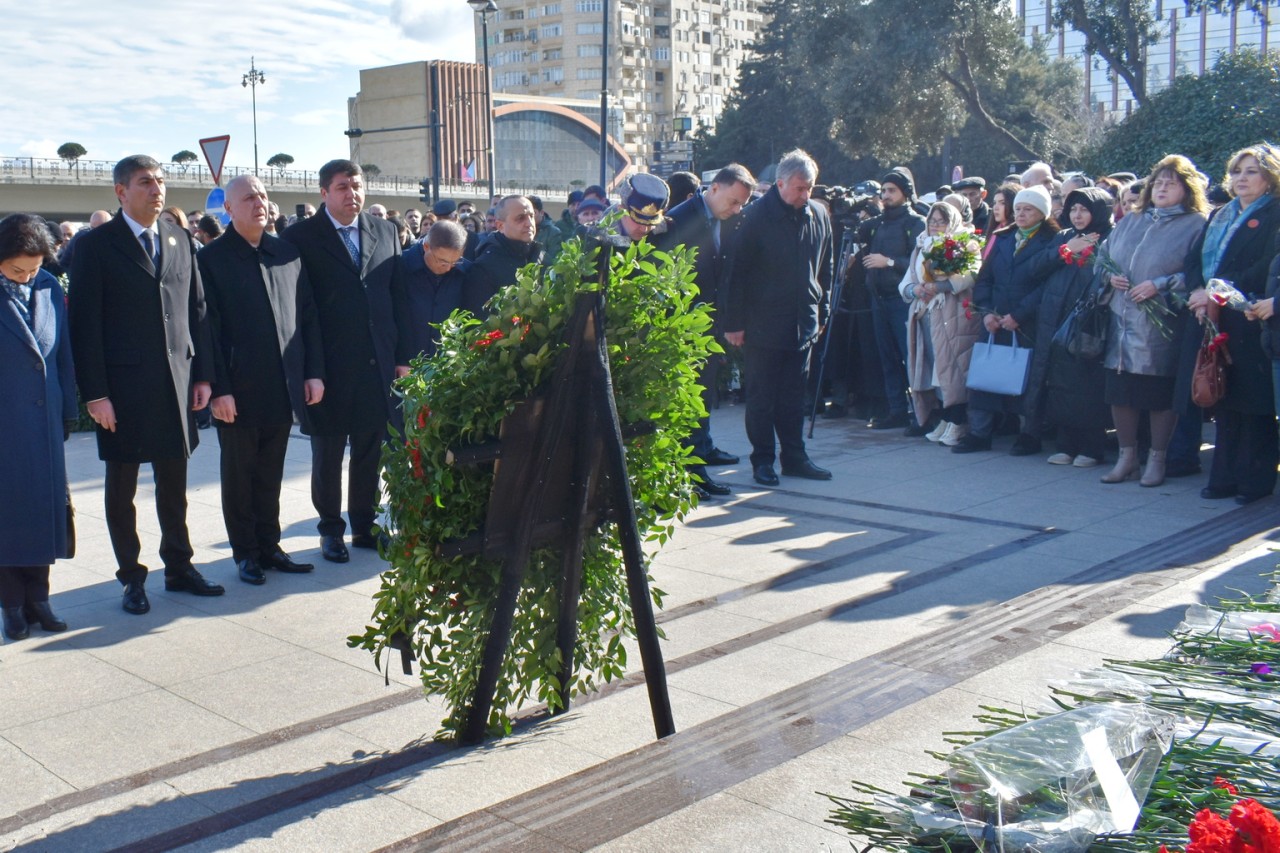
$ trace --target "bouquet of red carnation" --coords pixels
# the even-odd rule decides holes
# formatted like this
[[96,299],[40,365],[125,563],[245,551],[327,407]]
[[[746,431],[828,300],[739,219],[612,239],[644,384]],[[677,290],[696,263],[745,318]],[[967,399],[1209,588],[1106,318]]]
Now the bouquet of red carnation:
[[[1280,853],[1280,821],[1265,807],[1253,799],[1247,798],[1234,803],[1225,819],[1208,808],[1199,811],[1187,829],[1190,840],[1185,853]],[[1159,853],[1171,853],[1163,845]],[[1227,790],[1232,791],[1235,787],[1228,784]]]
[[946,276],[960,274],[976,274],[981,266],[982,260],[981,252],[985,241],[978,235],[966,233],[952,235],[941,235],[933,237],[924,251],[924,255],[926,271]]
[[1090,245],[1085,247],[1080,253],[1076,254],[1071,251],[1065,243],[1060,246],[1058,251],[1061,258],[1067,265],[1074,265],[1082,267],[1088,263],[1090,258],[1094,253],[1094,246]]

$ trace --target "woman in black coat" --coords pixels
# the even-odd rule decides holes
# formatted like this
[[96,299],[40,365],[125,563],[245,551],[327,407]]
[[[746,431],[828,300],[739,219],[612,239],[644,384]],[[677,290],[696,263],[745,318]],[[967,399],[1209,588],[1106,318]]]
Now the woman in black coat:
[[[1280,445],[1277,434],[1271,359],[1263,349],[1260,314],[1225,308],[1218,312],[1218,328],[1226,334],[1229,357],[1226,393],[1214,410],[1216,427],[1215,447],[1208,485],[1200,493],[1204,499],[1234,498],[1244,505],[1274,492]],[[1240,150],[1230,158],[1224,183],[1233,198],[1213,215],[1189,253],[1186,266],[1189,307],[1201,318],[1210,307],[1205,285],[1211,277],[1229,281],[1252,302],[1262,299],[1267,285],[1267,271],[1277,251],[1276,238],[1280,223],[1280,154],[1266,144]],[[1201,339],[1201,328],[1188,324],[1189,341],[1184,341],[1186,352],[1192,352]],[[1188,380],[1193,361],[1184,357],[1181,374]]]
[[[1032,346],[1040,295],[1038,289],[1043,283],[1045,274],[1038,263],[1043,252],[1049,251],[1059,227],[1050,215],[1051,197],[1043,187],[1031,187],[1020,191],[1015,198],[1013,226],[994,233],[995,246],[986,257],[973,288],[972,311],[981,315],[985,331],[997,344],[1010,345],[1017,334],[1019,345]],[[997,415],[1001,413],[1020,414],[1023,410],[1023,397],[972,390],[969,397],[969,433],[951,448],[953,453],[969,453],[990,450]],[[1040,452],[1040,439],[1022,432],[1014,442],[1011,455],[1027,455]],[[980,337],[976,347],[980,347],[985,337]]]
[[42,218],[16,213],[0,221],[0,398],[5,401],[0,411],[0,511],[0,599],[4,633],[11,641],[27,638],[31,622],[48,631],[63,631],[68,626],[52,612],[48,601],[50,567],[55,559],[69,556],[68,491],[63,446],[69,423],[77,419],[77,406],[63,291],[55,278],[40,267],[51,249],[48,232]]
[[1058,425],[1058,453],[1049,457],[1048,463],[1094,468],[1104,457],[1105,432],[1110,422],[1110,411],[1103,398],[1104,376],[1100,362],[1088,363],[1072,357],[1062,346],[1051,344],[1055,334],[1080,299],[1095,284],[1097,246],[1111,232],[1112,199],[1103,189],[1088,187],[1069,192],[1062,207],[1072,224],[1058,233],[1050,250],[1039,256],[1038,267],[1048,277],[1042,289],[1037,318],[1034,348],[1025,398],[1027,423],[1023,430],[1038,437],[1045,422]]

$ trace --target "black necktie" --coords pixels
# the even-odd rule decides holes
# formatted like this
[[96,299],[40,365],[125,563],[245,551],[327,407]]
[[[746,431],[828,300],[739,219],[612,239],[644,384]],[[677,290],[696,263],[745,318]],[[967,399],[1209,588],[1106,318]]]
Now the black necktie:
[[151,232],[145,228],[139,235],[142,245],[147,256],[155,267],[157,262],[156,254]]

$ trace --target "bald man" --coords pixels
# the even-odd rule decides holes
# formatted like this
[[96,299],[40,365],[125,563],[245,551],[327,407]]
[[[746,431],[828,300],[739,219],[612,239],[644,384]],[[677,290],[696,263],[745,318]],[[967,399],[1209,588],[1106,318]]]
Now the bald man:
[[240,581],[257,586],[266,582],[265,568],[287,573],[310,572],[313,565],[295,562],[280,546],[279,502],[286,451],[295,414],[307,434],[309,425],[308,408],[320,402],[324,394],[324,366],[318,315],[308,278],[296,248],[267,231],[270,221],[268,196],[258,177],[241,174],[226,187],[226,208],[232,220],[225,232],[197,254],[212,334],[214,374],[211,403],[221,451],[222,510]]

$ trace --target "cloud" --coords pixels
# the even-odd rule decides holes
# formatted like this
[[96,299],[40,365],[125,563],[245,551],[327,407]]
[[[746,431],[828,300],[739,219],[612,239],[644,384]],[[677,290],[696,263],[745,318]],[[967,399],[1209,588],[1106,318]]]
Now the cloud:
[[[259,143],[294,152],[300,167],[315,168],[335,149],[345,149],[346,99],[359,91],[359,69],[427,59],[469,59],[474,50],[471,10],[460,0],[313,0],[300,4],[222,0],[213,12],[206,2],[135,0],[140,12],[123,17],[115,3],[74,3],[74,26],[69,26],[66,6],[32,4],[6,22],[6,42],[25,45],[23,51],[5,51],[0,58],[0,78],[6,81],[4,112],[8,118],[0,128],[0,156],[36,149],[49,139],[79,141],[95,159],[116,151],[148,151],[164,157],[181,148],[196,150],[198,138],[224,133],[233,135],[228,164],[252,163],[253,97],[257,98]],[[241,84],[251,60],[267,79],[251,93]],[[53,61],[32,65],[30,56],[50,57]],[[304,148],[322,152],[314,164]],[[310,129],[306,135],[289,131],[300,126]]]

